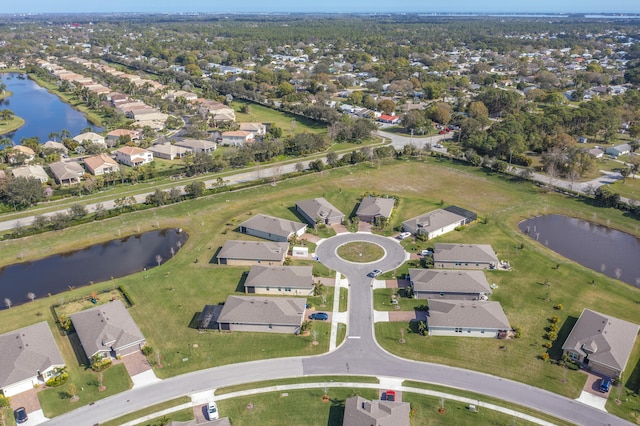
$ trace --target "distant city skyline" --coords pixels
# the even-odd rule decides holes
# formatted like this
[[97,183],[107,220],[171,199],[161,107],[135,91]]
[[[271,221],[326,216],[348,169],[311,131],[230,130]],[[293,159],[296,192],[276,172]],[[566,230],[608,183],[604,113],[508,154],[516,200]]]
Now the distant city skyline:
[[572,0],[539,0],[535,2],[497,0],[455,0],[446,2],[429,0],[399,0],[395,1],[367,0],[327,0],[318,3],[287,0],[260,1],[252,0],[238,0],[231,2],[208,0],[140,0],[136,1],[126,0],[97,1],[57,0],[53,2],[49,0],[26,0],[21,2],[4,2],[0,14],[29,13],[110,13],[118,12],[175,13],[205,12],[210,13],[274,13],[279,12],[302,13],[445,13],[615,13],[640,13],[640,2],[629,0],[611,0],[604,2],[597,0],[583,0],[579,2]]

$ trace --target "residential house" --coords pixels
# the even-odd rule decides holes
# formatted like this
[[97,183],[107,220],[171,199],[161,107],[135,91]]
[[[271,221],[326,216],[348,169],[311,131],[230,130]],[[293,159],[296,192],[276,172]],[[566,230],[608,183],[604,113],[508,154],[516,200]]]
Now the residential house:
[[246,241],[230,240],[225,243],[217,255],[218,264],[233,265],[251,265],[256,264],[279,265],[283,265],[289,249],[289,242],[266,242]]
[[24,166],[16,167],[11,170],[14,177],[32,178],[38,180],[43,184],[49,181],[49,177],[43,167],[39,165],[26,165]]
[[450,206],[445,209],[438,209],[433,211],[413,218],[402,223],[403,231],[410,232],[415,235],[422,235],[427,237],[427,239],[432,239],[436,237],[452,231],[457,227],[465,225],[469,223],[477,218],[476,214],[467,210],[454,206]]
[[632,148],[629,144],[625,143],[623,144],[617,145],[613,147],[610,147],[605,150],[605,153],[614,157],[616,157],[629,154],[632,150]]
[[218,327],[220,331],[241,331],[298,334],[305,318],[306,298],[286,298],[243,296],[228,296],[217,319]]
[[116,160],[126,165],[133,167],[138,167],[153,162],[153,153],[143,148],[126,146],[121,148],[120,148],[115,151]]
[[257,214],[239,225],[239,232],[274,241],[285,242],[294,237],[299,237],[305,233],[307,225],[302,223],[278,218],[262,214]]
[[221,134],[222,141],[221,142],[223,145],[240,146],[254,141],[254,134],[251,132],[239,130],[235,131],[228,131]]
[[49,167],[56,181],[57,182],[62,185],[71,185],[79,183],[84,175],[85,169],[78,163],[74,161],[58,161],[60,162],[51,163]]
[[139,140],[142,136],[142,132],[137,130],[123,129],[115,129],[107,134],[106,141],[109,146],[114,146],[118,144],[124,137],[126,141],[127,136],[131,141],[135,141]]
[[456,336],[479,337],[497,337],[511,329],[510,324],[499,302],[489,301],[430,300],[427,316],[427,327],[429,336]]
[[400,124],[401,120],[399,116],[392,115],[382,114],[377,119],[379,122],[393,124]]
[[15,145],[10,151],[7,155],[7,159],[9,163],[14,164],[26,164],[35,159],[35,151],[27,146],[21,145]]
[[315,227],[316,223],[323,223],[327,225],[337,224],[341,224],[345,218],[344,214],[324,198],[315,198],[298,201],[295,203],[296,210],[310,225]]
[[244,285],[245,293],[254,294],[272,294],[303,296],[313,296],[314,292],[314,283],[311,266],[275,266],[253,265],[245,280]]
[[169,141],[165,143],[152,145],[148,150],[152,152],[155,157],[163,159],[172,160],[176,158],[182,158],[191,152],[190,150],[184,147],[171,144]]
[[376,223],[382,218],[388,220],[391,216],[395,203],[395,198],[386,198],[367,196],[360,203],[356,212],[356,215],[361,222]]
[[68,149],[63,143],[54,141],[48,141],[41,145],[41,151],[47,152],[49,150],[57,152],[63,156],[67,156],[68,154]]
[[185,140],[176,141],[174,145],[188,149],[194,153],[210,153],[216,150],[217,144],[214,142],[206,140],[188,139],[183,139]]
[[435,268],[468,269],[492,269],[497,267],[499,263],[497,256],[490,245],[484,244],[453,244],[435,243],[434,248],[433,260]]
[[195,101],[198,105],[200,110],[210,116],[211,116],[214,122],[235,122],[236,118],[235,115],[235,111],[230,107],[222,103],[216,101],[203,99],[200,98]]
[[375,400],[369,400],[357,395],[346,399],[344,409],[343,426],[410,426],[410,413],[411,410],[409,402],[402,402]]
[[119,166],[117,162],[112,158],[108,155],[103,153],[103,154],[85,158],[84,161],[88,171],[92,174],[96,176],[102,175],[106,174],[119,172]]
[[0,335],[0,386],[0,391],[6,398],[32,389],[36,386],[44,384],[48,380],[56,375],[58,369],[63,368],[65,364],[55,342],[52,332],[47,322],[43,321],[29,326]]
[[129,313],[121,300],[117,300],[73,314],[70,317],[83,349],[90,361],[94,356],[109,357],[125,356],[138,352],[145,345],[146,341],[140,330]]
[[88,132],[80,134],[74,137],[73,140],[77,142],[81,145],[85,143],[91,143],[99,145],[105,148],[107,147],[106,142],[104,137],[96,133],[92,132]]
[[239,123],[239,130],[253,133],[254,135],[263,136],[266,134],[267,130],[266,124],[260,123],[244,122],[246,123]]
[[626,367],[634,345],[640,326],[620,319],[585,308],[570,333],[562,347],[563,352],[572,360],[583,365],[592,371],[613,378],[620,377]]
[[483,272],[476,270],[445,270],[423,269],[409,268],[409,281],[416,299],[443,299],[466,300],[480,300],[485,298],[491,294],[491,289],[487,280]]
[[593,149],[588,149],[586,152],[596,159],[602,158],[604,156],[604,152],[602,149],[598,148],[591,148]]

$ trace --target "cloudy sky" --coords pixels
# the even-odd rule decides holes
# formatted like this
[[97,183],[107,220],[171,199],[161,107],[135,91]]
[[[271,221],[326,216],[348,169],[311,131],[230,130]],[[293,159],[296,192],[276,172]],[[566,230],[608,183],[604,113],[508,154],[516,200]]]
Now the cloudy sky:
[[0,13],[32,13],[71,12],[85,13],[98,12],[274,12],[357,12],[361,13],[398,12],[416,13],[443,12],[483,12],[516,13],[529,12],[542,13],[547,12],[560,13],[583,12],[590,13],[605,12],[640,13],[640,0],[540,0],[534,1],[512,0],[392,0],[325,0],[321,2],[294,0],[235,0],[231,1],[217,0],[72,0],[24,0],[20,1],[2,0],[2,7]]

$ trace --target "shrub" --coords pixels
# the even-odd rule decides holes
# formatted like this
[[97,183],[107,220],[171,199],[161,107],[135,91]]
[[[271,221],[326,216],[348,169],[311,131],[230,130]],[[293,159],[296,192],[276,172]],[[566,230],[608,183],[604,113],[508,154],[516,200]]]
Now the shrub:
[[557,324],[559,322],[559,318],[558,316],[554,316],[550,318],[550,322],[553,324]]
[[92,370],[93,370],[97,372],[103,371],[110,367],[112,364],[112,362],[110,358],[105,358],[103,359],[98,361],[94,361],[91,366]]
[[563,309],[563,305],[562,304],[558,304],[554,306],[554,309],[557,310],[561,310]]
[[57,387],[62,385],[66,383],[69,377],[68,373],[63,373],[61,374],[51,378],[46,381],[46,385],[49,387]]
[[552,347],[553,344],[549,341],[548,341],[544,343],[543,346],[544,347],[548,349]]
[[579,365],[574,362],[567,362],[565,366],[571,370],[575,370],[573,371],[579,370]]
[[521,326],[517,325],[513,328],[514,334],[514,338],[520,338],[522,335],[522,330]]
[[0,396],[0,409],[7,408],[11,407],[10,406],[10,398],[8,397]]
[[142,353],[146,356],[153,354],[153,349],[151,346],[147,345],[146,345],[141,348]]
[[125,299],[126,299],[130,306],[132,306],[135,304],[133,299],[124,286],[125,285],[120,285],[119,288],[120,291]]
[[544,361],[548,361],[549,359],[549,354],[546,352],[544,352],[539,355],[539,358]]
[[558,336],[556,332],[549,331],[551,332],[546,333],[545,338],[550,341],[552,342],[556,340]]

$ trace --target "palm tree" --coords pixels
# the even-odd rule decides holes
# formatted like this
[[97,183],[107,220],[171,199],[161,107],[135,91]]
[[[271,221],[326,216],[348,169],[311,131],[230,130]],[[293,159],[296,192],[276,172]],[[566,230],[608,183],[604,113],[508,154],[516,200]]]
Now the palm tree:
[[324,285],[322,282],[318,281],[315,284],[314,282],[313,288],[314,296],[321,296],[325,291],[326,290]]

